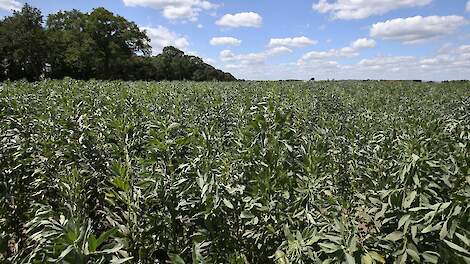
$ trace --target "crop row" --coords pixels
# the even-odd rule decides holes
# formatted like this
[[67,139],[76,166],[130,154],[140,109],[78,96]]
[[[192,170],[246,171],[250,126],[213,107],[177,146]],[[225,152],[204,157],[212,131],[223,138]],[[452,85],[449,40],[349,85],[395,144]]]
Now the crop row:
[[468,83],[435,84],[402,82],[237,82],[231,83],[80,81],[68,79],[61,81],[0,83],[0,260],[10,263],[166,263],[358,263],[470,263],[470,87]]

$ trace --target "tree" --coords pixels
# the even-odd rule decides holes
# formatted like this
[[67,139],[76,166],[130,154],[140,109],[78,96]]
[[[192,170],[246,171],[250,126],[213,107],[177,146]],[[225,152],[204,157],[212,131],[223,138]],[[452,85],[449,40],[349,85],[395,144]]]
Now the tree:
[[25,4],[21,11],[14,11],[12,16],[6,17],[2,23],[0,35],[0,50],[6,73],[6,77],[14,80],[24,78],[30,81],[38,80],[43,72],[46,59],[46,43],[45,32],[42,26],[43,19],[40,10],[29,5]]
[[188,80],[205,81],[209,80],[230,81],[235,81],[236,79],[230,74],[216,69],[210,65],[206,64],[199,57],[185,55],[183,51],[171,46],[164,48],[162,54],[158,55],[153,59],[155,67],[163,73],[163,79],[170,80]]
[[66,76],[83,79],[91,78],[108,79],[126,79],[128,74],[133,71],[130,67],[135,67],[135,60],[131,59],[139,53],[147,56],[150,52],[149,40],[144,31],[140,31],[136,24],[114,14],[103,8],[96,8],[88,15],[75,10],[53,14],[48,17],[47,24],[48,39],[52,47],[49,58],[52,70],[50,77],[59,78]]
[[[3,46],[0,42],[0,81],[2,81],[6,79],[6,66],[5,68],[6,60],[6,56],[5,52],[3,48],[4,44]],[[1,36],[3,36],[4,33],[3,32],[4,28],[3,27],[4,22],[1,20],[0,19],[0,41],[3,41],[3,39]]]
[[144,80],[214,80],[227,81],[236,80],[231,74],[225,73],[205,63],[198,57],[185,55],[183,51],[171,46],[164,48],[162,54],[150,57],[151,48],[145,31],[141,31],[136,24],[103,8],[96,8],[90,13],[83,13],[77,10],[64,11],[49,15],[46,22],[46,29],[42,25],[42,16],[39,10],[26,4],[22,10],[0,21],[0,80],[7,78],[14,80],[24,78],[31,81],[40,79],[42,75],[52,78],[62,78],[67,76],[78,79],[88,79],[92,78],[103,79]]
[[54,78],[62,78],[66,76],[78,79],[87,79],[94,75],[92,68],[92,61],[95,55],[93,39],[85,32],[85,27],[87,23],[87,15],[77,10],[72,10],[49,15],[46,24],[48,41],[49,45],[48,60],[51,69],[47,76]]
[[90,36],[93,41],[95,53],[94,68],[98,78],[107,79],[120,79],[119,73],[121,73],[127,69],[122,67],[125,61],[129,60],[133,56],[139,53],[146,55],[150,55],[150,47],[148,44],[150,40],[144,32],[140,30],[136,24],[128,21],[124,18],[120,16],[116,16],[104,8],[96,8],[89,14],[86,26],[85,31]]

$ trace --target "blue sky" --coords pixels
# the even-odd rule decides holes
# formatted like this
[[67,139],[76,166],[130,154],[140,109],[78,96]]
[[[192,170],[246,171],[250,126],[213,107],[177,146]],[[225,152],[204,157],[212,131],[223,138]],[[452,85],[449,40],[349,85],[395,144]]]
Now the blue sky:
[[276,0],[241,1],[199,0],[79,0],[75,1],[41,0],[0,0],[0,16],[10,15],[9,9],[19,7],[26,2],[41,9],[44,15],[62,10],[78,9],[86,12],[101,6],[136,23],[148,32],[155,54],[165,45],[174,45],[188,53],[200,56],[208,63],[232,73],[238,78],[251,79],[308,79],[312,77],[319,79],[422,79],[427,80],[470,79],[470,0],[298,0],[294,1]]

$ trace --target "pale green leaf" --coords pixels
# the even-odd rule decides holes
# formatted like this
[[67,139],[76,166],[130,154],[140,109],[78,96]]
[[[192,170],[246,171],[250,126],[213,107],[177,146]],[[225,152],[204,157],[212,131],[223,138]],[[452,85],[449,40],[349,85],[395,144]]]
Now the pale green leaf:
[[469,251],[468,251],[460,246],[454,243],[444,239],[443,241],[451,248],[461,253],[463,253],[468,255],[470,254]]
[[389,234],[385,237],[385,240],[393,241],[393,242],[403,239],[403,233],[400,231],[395,231]]
[[402,205],[404,209],[405,209],[409,208],[414,200],[415,200],[417,193],[416,191],[412,191],[412,192],[408,194],[404,200]]
[[223,201],[223,202],[227,208],[228,207],[230,209],[234,209],[234,207],[230,201],[224,198]]

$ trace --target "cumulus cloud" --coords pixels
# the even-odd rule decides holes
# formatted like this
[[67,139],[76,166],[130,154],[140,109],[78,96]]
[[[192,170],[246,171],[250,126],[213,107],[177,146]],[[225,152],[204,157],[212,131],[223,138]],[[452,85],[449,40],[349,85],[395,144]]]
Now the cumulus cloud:
[[9,11],[14,10],[16,11],[21,9],[22,5],[20,2],[13,0],[0,0],[0,9],[3,10]]
[[307,65],[298,65],[295,63],[274,64],[251,65],[229,64],[222,67],[224,69],[229,71],[236,76],[243,79],[260,80],[298,79],[309,79],[312,77],[319,79],[333,78],[330,76],[337,76],[341,70],[337,62],[333,61],[319,61],[318,63]]
[[214,46],[219,45],[238,46],[240,45],[242,41],[238,39],[231,37],[215,37],[210,40],[210,44]]
[[302,57],[299,61],[299,63],[304,63],[308,61],[314,61],[327,59],[332,58],[348,58],[352,57],[359,56],[359,50],[369,48],[374,48],[376,44],[375,40],[364,38],[360,38],[350,44],[352,45],[338,49],[332,49],[325,51],[312,51],[305,54]]
[[218,6],[206,0],[122,0],[126,6],[132,6],[149,7],[157,10],[161,10],[164,17],[172,20],[176,20],[178,19],[196,21],[201,11],[213,9]]
[[350,20],[355,19],[361,19],[376,15],[381,15],[396,9],[420,6],[424,6],[430,3],[433,0],[336,0],[332,3],[326,0],[321,0],[318,2],[313,4],[313,9],[321,13],[330,13],[334,19]]
[[367,59],[363,59],[356,64],[350,65],[342,65],[343,72],[357,79],[365,78],[380,79],[411,79],[438,80],[436,76],[441,79],[467,79],[470,74],[470,45],[464,45],[456,47],[446,47],[431,55],[421,57],[409,56],[379,56]]
[[466,24],[467,22],[463,16],[430,16],[426,17],[418,16],[405,18],[398,18],[377,23],[373,25],[370,30],[370,36],[390,40],[397,40],[404,43],[409,44],[417,43],[437,38],[455,32],[460,27]]
[[267,50],[266,53],[269,55],[274,55],[286,53],[290,53],[294,52],[292,50],[288,48],[283,46],[278,46],[280,47],[274,47]]
[[290,53],[293,51],[286,47],[274,47],[264,51],[256,53],[238,54],[233,53],[231,50],[224,50],[219,53],[219,57],[221,61],[227,62],[231,62],[231,67],[242,67],[250,65],[263,65],[269,57],[270,57],[286,53]]
[[262,23],[262,18],[259,14],[252,12],[241,12],[243,13],[231,14],[227,14],[217,21],[216,20],[216,24],[220,26],[231,27],[260,27]]
[[413,64],[416,62],[416,58],[412,56],[380,56],[369,59],[362,59],[358,64],[358,66],[361,66],[365,68],[378,69],[388,69],[393,70],[401,66]]
[[260,64],[264,63],[264,62],[266,58],[266,54],[264,53],[257,53],[239,54],[235,54],[230,50],[224,50],[220,52],[219,56],[222,61],[229,62],[237,62],[240,64],[247,65]]
[[455,48],[450,47],[445,50],[440,51],[439,53],[432,57],[425,58],[420,61],[421,67],[428,68],[433,68],[440,69],[438,68],[448,69],[452,69],[456,72],[470,71],[470,45],[462,45]]
[[466,11],[469,12],[470,12],[470,0],[469,0],[466,5]]
[[462,46],[451,48],[447,48],[445,53],[439,52],[433,55],[424,57],[404,56],[381,56],[362,60],[356,65],[354,65],[348,69],[357,76],[371,76],[368,78],[393,79],[413,79],[436,80],[436,76],[443,79],[468,79],[470,72],[470,45],[462,45]]
[[304,36],[300,36],[302,37],[286,38],[274,38],[270,39],[270,41],[268,45],[270,47],[284,46],[285,47],[303,47],[317,44],[319,42],[315,40],[312,40]]
[[235,59],[235,54],[230,50],[222,50],[219,54],[220,59],[224,61],[230,61]]
[[203,61],[208,64],[212,65],[216,64],[217,61],[215,59],[209,58],[203,58]]
[[359,55],[360,54],[353,49],[353,48],[349,47],[345,47],[341,49],[332,49],[325,51],[312,51],[307,53],[302,56],[301,61],[320,60],[326,59],[329,58],[341,58],[354,57]]
[[376,44],[375,40],[371,39],[363,38],[359,39],[358,39],[351,44],[351,47],[355,49],[373,48],[377,45]]
[[305,62],[300,60],[298,63],[278,64],[245,64],[233,63],[221,67],[229,71],[239,78],[250,79],[309,79],[313,77],[317,79],[413,79],[432,80],[455,79],[467,79],[470,74],[470,45],[463,45],[457,47],[451,46],[447,46],[434,53],[427,56],[418,57],[414,56],[378,56],[361,60],[357,63],[343,64],[331,59],[318,59]]
[[185,38],[176,33],[171,31],[167,28],[162,26],[156,27],[141,27],[141,30],[146,30],[147,34],[151,41],[150,44],[154,53],[160,53],[165,46],[173,46],[177,48],[182,50],[186,50],[189,46],[189,41]]

